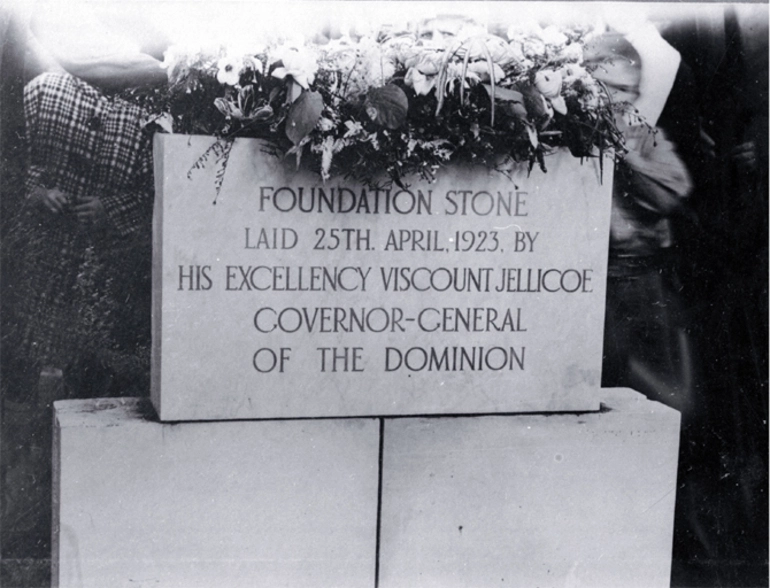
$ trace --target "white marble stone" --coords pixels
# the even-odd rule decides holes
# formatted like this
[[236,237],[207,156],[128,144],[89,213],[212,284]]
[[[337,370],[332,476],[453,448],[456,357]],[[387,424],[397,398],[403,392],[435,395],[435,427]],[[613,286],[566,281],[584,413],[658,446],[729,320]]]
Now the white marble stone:
[[387,420],[384,431],[383,492],[379,588],[521,586],[525,587],[648,588],[669,586],[679,433],[679,413],[629,390],[602,390],[607,410],[601,413],[408,419]]
[[[319,178],[262,152],[263,145],[255,140],[238,140],[230,153],[221,193],[216,197],[217,152],[211,152],[202,168],[192,169],[214,138],[156,135],[153,403],[164,421],[286,417],[496,413],[596,409],[601,363],[612,165],[605,165],[602,179],[597,160],[581,161],[563,152],[545,158],[549,173],[520,166],[509,177],[481,168],[453,167],[442,169],[436,184],[412,178],[408,192],[395,187],[388,194],[334,179],[322,183]],[[319,196],[322,189],[335,212]]]
[[54,585],[64,587],[179,587],[274,587],[373,586],[375,570],[379,421],[367,419],[163,424],[146,419],[142,414],[153,411],[148,401],[105,399],[56,402],[54,509]]

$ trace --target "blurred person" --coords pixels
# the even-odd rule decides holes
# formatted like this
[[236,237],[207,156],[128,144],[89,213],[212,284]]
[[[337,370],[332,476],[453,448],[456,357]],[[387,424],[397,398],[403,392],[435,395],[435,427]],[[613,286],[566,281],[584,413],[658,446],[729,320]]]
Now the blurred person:
[[693,186],[690,174],[675,145],[663,129],[655,126],[667,96],[665,78],[655,90],[663,98],[655,100],[641,93],[649,63],[626,37],[618,33],[608,33],[596,39],[587,47],[586,60],[594,69],[593,76],[605,85],[614,102],[628,104],[627,108],[617,116],[618,127],[623,133],[627,151],[616,166],[611,211],[608,281],[602,385],[608,387],[621,386],[630,387],[685,413],[692,409],[694,390],[693,357],[675,267],[675,219],[687,212],[686,200]]
[[[703,223],[695,211],[703,204],[705,179],[714,163],[714,141],[701,129],[698,92],[693,73],[675,49],[665,41],[649,23],[638,29],[629,29],[622,38],[639,51],[629,59],[641,61],[641,70],[636,90],[627,75],[607,82],[619,81],[630,93],[616,95],[628,101],[646,123],[656,126],[665,148],[657,154],[663,156],[668,144],[674,151],[662,160],[686,171],[689,179],[670,184],[671,174],[659,167],[660,177],[651,176],[646,188],[635,192],[644,210],[639,217],[648,245],[640,247],[632,240],[625,244],[618,241],[619,228],[634,234],[638,228],[618,214],[624,200],[617,199],[629,171],[627,159],[615,168],[621,183],[615,187],[611,228],[603,386],[627,385],[682,412],[673,549],[672,586],[687,585],[707,581],[704,575],[691,572],[714,558],[719,548],[717,512],[720,496],[714,491],[720,468],[712,438],[710,383],[704,376],[713,342],[697,337],[702,329],[698,299],[704,300],[702,292],[693,298],[692,291],[703,288],[691,280],[697,269],[697,255],[692,255],[701,240],[693,238],[693,229]],[[695,202],[688,202],[692,190]],[[645,195],[653,199],[645,203]]]
[[[17,210],[4,222],[3,271],[13,282],[4,290],[2,346],[3,376],[0,454],[2,585],[24,585],[35,580],[20,578],[11,563],[50,558],[51,516],[51,407],[54,399],[147,394],[149,378],[151,227],[153,196],[151,129],[143,124],[143,109],[120,98],[120,90],[165,84],[166,75],[157,58],[88,9],[75,3],[64,6],[35,4],[27,19],[21,19],[14,53],[26,56],[26,81],[21,102],[25,130],[26,172],[15,189],[23,194]],[[4,196],[11,186],[4,184]]]
[[120,323],[143,298],[132,285],[146,272],[138,266],[149,263],[149,256],[133,253],[138,246],[148,252],[153,196],[151,143],[152,129],[146,125],[142,108],[119,97],[122,89],[165,84],[166,75],[158,59],[75,3],[58,12],[49,6],[32,15],[29,44],[48,56],[46,72],[35,77],[24,88],[24,115],[28,156],[24,190],[26,200],[10,234],[8,247],[18,253],[14,257],[24,270],[15,289],[15,315],[18,320],[10,331],[17,352],[42,366],[66,367],[86,350],[100,351],[99,346],[131,346],[138,344]]
[[[706,413],[692,443],[701,447],[699,460],[691,465],[693,472],[702,472],[696,480],[698,487],[691,491],[701,522],[678,551],[675,543],[674,585],[760,586],[767,583],[768,517],[768,455],[767,451],[768,329],[768,180],[768,5],[735,5],[717,6],[669,23],[662,33],[694,66],[700,90],[694,103],[698,104],[707,133],[703,138],[708,147],[698,174],[697,223],[688,228],[683,252],[691,268],[689,275],[683,275],[684,291],[696,313],[694,333],[700,343],[704,379],[702,398]],[[692,518],[692,512],[679,515]]]

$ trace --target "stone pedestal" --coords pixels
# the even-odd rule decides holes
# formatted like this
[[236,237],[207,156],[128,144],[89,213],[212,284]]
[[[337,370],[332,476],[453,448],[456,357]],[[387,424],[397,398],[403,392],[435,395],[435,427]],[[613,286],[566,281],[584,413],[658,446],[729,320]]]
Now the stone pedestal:
[[56,402],[54,506],[54,556],[53,585],[65,587],[263,587],[373,586],[375,570],[379,426],[377,420],[337,420],[163,424],[146,419],[149,401],[108,399]]
[[679,435],[679,413],[629,390],[604,390],[604,412],[577,414],[501,416],[387,420],[384,431],[383,489],[379,587],[383,588],[484,586],[648,588],[669,586]]
[[325,586],[388,587],[518,586],[663,587],[669,583],[680,414],[629,390],[602,390],[603,410],[599,412],[458,417],[204,422],[167,424],[152,421],[148,402],[135,399],[56,402],[54,506],[54,585],[65,587]]

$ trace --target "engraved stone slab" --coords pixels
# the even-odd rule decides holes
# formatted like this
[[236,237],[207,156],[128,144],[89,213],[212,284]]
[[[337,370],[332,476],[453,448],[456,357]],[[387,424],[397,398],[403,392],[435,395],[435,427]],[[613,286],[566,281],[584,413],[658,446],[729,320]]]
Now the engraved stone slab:
[[562,151],[545,159],[549,173],[518,167],[507,175],[478,167],[442,168],[435,184],[413,177],[407,186],[385,190],[333,179],[326,182],[264,152],[266,145],[256,140],[238,140],[229,152],[212,138],[158,134],[155,145],[156,177],[154,307],[153,402],[163,421],[290,417],[493,413],[598,409],[596,394],[600,381],[612,166],[607,164],[601,174],[597,160],[581,161]]

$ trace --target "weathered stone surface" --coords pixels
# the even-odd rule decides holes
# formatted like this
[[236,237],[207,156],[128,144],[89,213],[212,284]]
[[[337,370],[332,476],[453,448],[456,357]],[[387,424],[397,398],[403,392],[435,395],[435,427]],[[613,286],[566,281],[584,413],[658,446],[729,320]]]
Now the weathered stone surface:
[[[376,419],[269,421],[163,424],[146,419],[147,405],[135,400],[57,401],[54,543],[55,586],[373,586],[375,581],[379,429]],[[669,580],[680,414],[629,390],[603,390],[604,411],[595,413],[384,419],[379,585],[383,587],[524,586],[663,587]]]
[[54,558],[54,585],[65,587],[266,587],[373,586],[375,569],[379,422],[369,419],[163,424],[146,419],[149,402],[135,399],[64,400],[56,403]]
[[437,184],[414,179],[406,190],[394,186],[389,192],[317,177],[262,152],[263,145],[255,140],[238,140],[230,152],[220,194],[215,191],[221,151],[213,150],[204,165],[193,168],[215,139],[158,134],[156,148],[153,402],[163,421],[285,417],[495,413],[596,409],[600,379],[612,165],[606,165],[601,179],[597,160],[581,161],[563,152],[547,158],[548,173],[518,167],[510,177],[481,168],[442,168]]
[[379,587],[383,588],[520,586],[535,587],[665,587],[669,586],[679,431],[679,413],[629,390],[603,390],[607,411],[601,413],[409,419],[387,420],[384,433],[383,490]]

